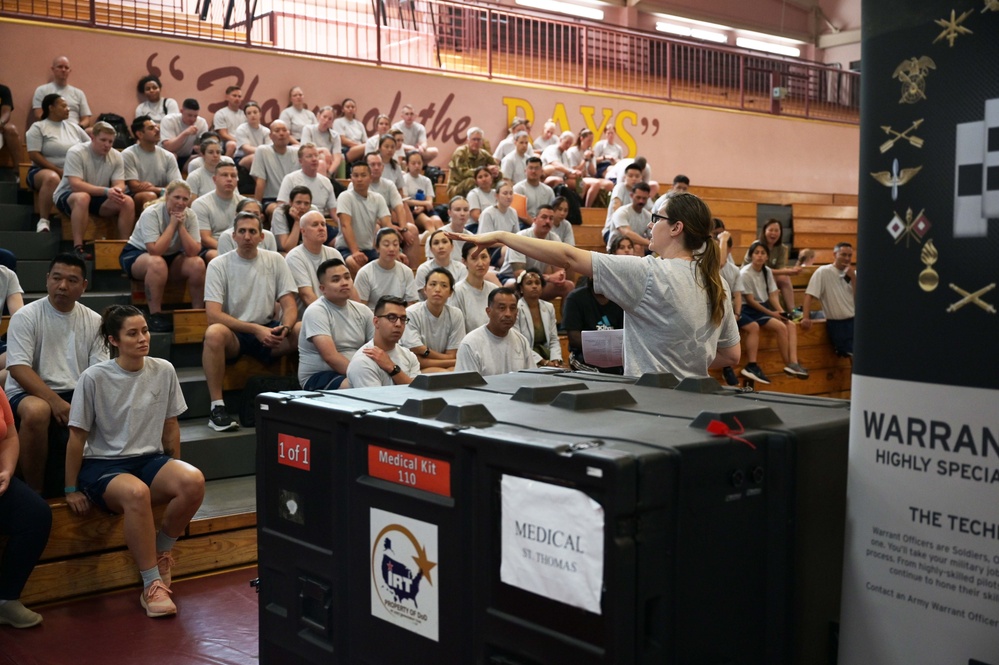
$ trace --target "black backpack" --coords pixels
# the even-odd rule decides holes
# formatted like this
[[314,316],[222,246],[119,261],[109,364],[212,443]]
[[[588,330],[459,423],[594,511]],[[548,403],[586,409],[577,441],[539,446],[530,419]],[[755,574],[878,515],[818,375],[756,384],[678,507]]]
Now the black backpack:
[[126,149],[135,142],[129,131],[128,125],[122,116],[112,113],[103,113],[97,117],[97,122],[105,122],[111,125],[115,129],[116,135],[113,146],[120,151]]

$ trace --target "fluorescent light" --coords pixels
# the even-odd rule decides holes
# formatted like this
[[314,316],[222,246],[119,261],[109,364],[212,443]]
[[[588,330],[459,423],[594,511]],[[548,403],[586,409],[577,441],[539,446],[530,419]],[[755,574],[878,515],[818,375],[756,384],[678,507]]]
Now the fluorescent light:
[[806,43],[800,40],[781,36],[762,33],[746,30],[739,30],[739,34],[747,35],[751,38],[757,38],[764,41],[771,42],[781,42],[791,44],[796,44],[800,45]]
[[574,16],[596,20],[604,20],[604,12],[599,9],[591,7],[587,7],[556,0],[515,0],[516,4],[522,6],[550,11]]
[[677,21],[685,23],[693,24],[704,27],[719,30],[729,31],[733,29],[729,26],[711,23],[683,17],[672,15],[657,13],[656,16],[667,19],[671,21]]
[[794,47],[770,43],[742,37],[737,37],[736,41],[736,45],[740,47],[793,57],[800,57],[800,50]]
[[657,30],[665,33],[719,43],[728,43],[728,36],[724,34],[705,30],[697,28],[692,28],[675,24],[663,22],[657,22],[656,27]]
[[691,30],[691,37],[702,40],[718,43],[728,43],[728,36],[724,34],[695,28]]

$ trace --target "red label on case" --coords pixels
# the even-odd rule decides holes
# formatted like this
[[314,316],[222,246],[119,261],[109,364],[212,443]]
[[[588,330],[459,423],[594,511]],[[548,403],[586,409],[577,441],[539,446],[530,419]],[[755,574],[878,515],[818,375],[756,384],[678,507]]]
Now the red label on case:
[[307,439],[279,433],[277,453],[279,463],[285,465],[310,472],[310,450],[311,442]]
[[371,445],[368,453],[369,475],[390,482],[450,497],[450,462]]

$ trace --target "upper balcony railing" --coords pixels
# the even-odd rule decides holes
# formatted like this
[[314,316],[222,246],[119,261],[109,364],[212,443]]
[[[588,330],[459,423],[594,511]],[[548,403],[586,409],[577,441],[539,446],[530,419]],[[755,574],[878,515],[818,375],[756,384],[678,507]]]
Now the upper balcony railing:
[[537,83],[549,86],[848,123],[859,123],[859,74],[818,64],[581,22],[443,0],[124,0],[112,3],[90,0],[0,0],[0,15],[238,45],[257,50],[271,50],[415,69],[452,72],[477,77]]

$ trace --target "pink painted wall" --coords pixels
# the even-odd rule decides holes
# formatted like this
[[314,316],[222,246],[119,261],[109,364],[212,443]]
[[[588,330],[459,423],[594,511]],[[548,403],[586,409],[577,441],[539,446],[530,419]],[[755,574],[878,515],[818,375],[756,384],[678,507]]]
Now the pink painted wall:
[[[179,100],[191,96],[213,111],[221,106],[226,85],[241,84],[246,99],[255,99],[263,104],[265,121],[275,118],[285,105],[289,86],[302,85],[309,105],[337,103],[346,95],[357,99],[360,117],[366,118],[370,130],[376,113],[390,113],[397,119],[400,105],[411,102],[425,121],[432,143],[441,147],[443,158],[464,142],[467,128],[480,125],[493,145],[504,135],[507,122],[516,113],[528,113],[538,131],[546,118],[555,117],[565,129],[591,128],[598,134],[611,122],[624,143],[648,158],[655,178],[668,182],[680,171],[700,185],[792,191],[856,193],[858,180],[858,127],[848,126],[549,89],[297,57],[172,40],[0,21],[5,53],[37,53],[35,58],[19,58],[19,67],[4,67],[3,81],[14,93],[16,122],[26,128],[34,88],[48,80],[51,58],[69,53],[73,70],[69,81],[86,92],[93,112],[115,111],[130,120],[137,102],[134,83],[151,69],[159,70],[166,95]],[[59,43],[58,51],[37,47]]]

